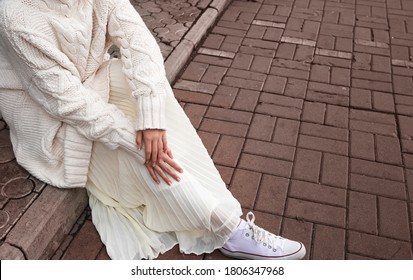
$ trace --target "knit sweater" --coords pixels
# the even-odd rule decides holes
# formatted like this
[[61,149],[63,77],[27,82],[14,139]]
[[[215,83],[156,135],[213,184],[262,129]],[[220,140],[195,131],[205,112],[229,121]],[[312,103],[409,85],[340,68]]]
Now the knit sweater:
[[[135,140],[136,130],[153,129],[165,129],[164,102],[165,94],[173,94],[165,75],[162,56],[156,41],[136,11],[128,0],[0,0],[0,113],[10,127],[11,140],[17,161],[32,174],[42,180],[57,187],[83,187],[86,182],[93,141],[100,141],[111,149],[122,148],[137,154],[143,162],[142,153],[138,151]],[[114,105],[108,104],[110,60],[106,50],[114,43],[120,50],[124,73],[130,85],[132,94],[137,100],[137,119],[135,125]]]

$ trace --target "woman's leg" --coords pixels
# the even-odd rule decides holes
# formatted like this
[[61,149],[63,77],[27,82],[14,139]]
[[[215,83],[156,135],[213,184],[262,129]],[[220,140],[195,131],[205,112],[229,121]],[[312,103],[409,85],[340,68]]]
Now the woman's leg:
[[[173,95],[169,95],[167,102],[167,115],[171,120],[167,128],[168,142],[174,154],[175,158],[184,169],[180,182],[175,182],[170,186],[163,182],[158,185],[153,181],[144,165],[140,164],[134,156],[123,150],[110,151],[98,142],[94,144],[87,188],[91,196],[92,215],[97,228],[108,248],[108,252],[112,258],[152,258],[179,242],[181,250],[187,253],[202,253],[211,251],[223,245],[239,222],[241,212],[240,205],[229,192],[219,175],[194,129]],[[123,110],[132,119],[136,116],[134,103],[128,86],[121,72],[121,64],[114,60],[110,68],[111,90],[109,101]],[[122,229],[123,234],[130,237],[122,237],[127,244],[119,244],[119,237],[113,229],[113,224]],[[115,247],[133,248],[139,253],[130,252],[125,255]],[[134,230],[140,238],[133,238]],[[131,244],[138,241],[139,245]]]

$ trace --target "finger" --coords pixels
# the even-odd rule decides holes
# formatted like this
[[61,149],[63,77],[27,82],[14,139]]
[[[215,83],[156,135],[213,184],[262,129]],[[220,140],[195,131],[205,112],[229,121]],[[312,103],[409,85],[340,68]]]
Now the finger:
[[163,147],[163,151],[166,152],[168,151],[168,144],[166,136],[166,132],[164,132],[162,137]]
[[159,167],[163,169],[162,170],[172,177],[177,181],[179,182],[181,179],[175,171],[167,164],[163,161],[162,161],[159,163]]
[[151,158],[152,148],[152,142],[149,140],[145,140],[145,163],[148,163]]
[[151,143],[152,145],[152,147],[151,156],[152,165],[154,168],[157,162],[158,152],[158,142],[159,141],[155,140]]
[[160,184],[160,181],[156,175],[153,168],[151,167],[153,166],[147,165],[147,168],[153,180],[158,184]]
[[159,163],[162,157],[162,154],[164,150],[163,146],[163,142],[160,138],[158,141],[158,153],[157,160]]
[[173,159],[174,158],[172,153],[171,149],[168,149],[167,152],[166,152],[169,157]]
[[173,168],[178,171],[178,172],[183,173],[183,170],[173,159],[166,157],[165,156],[164,161],[168,164]]
[[138,149],[141,150],[142,148],[142,139],[143,135],[142,131],[138,131],[136,137],[136,143],[137,141]]
[[168,185],[171,185],[172,183],[163,170],[159,165],[156,165],[154,169],[156,170],[156,171],[161,177]]

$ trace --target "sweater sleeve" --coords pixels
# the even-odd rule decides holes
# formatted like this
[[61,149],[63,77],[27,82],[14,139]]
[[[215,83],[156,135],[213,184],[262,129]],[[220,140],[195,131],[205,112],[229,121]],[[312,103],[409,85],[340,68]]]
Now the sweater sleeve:
[[107,103],[100,97],[98,93],[84,86],[76,73],[76,69],[65,55],[41,34],[37,34],[28,27],[18,25],[7,20],[5,13],[0,13],[0,39],[4,49],[2,51],[7,52],[10,62],[21,80],[24,89],[34,101],[44,108],[50,115],[74,127],[80,134],[93,141],[100,141],[112,149],[120,147],[139,154],[136,143],[136,132],[133,125],[123,113],[116,106]]
[[159,47],[155,39],[135,9],[128,0],[111,0],[113,7],[110,13],[108,21],[108,33],[110,38],[113,42],[120,50],[123,66],[123,70],[132,89],[132,93],[137,100],[137,117],[136,130],[153,129],[166,129],[165,118],[165,97],[169,84],[166,78],[162,55]]

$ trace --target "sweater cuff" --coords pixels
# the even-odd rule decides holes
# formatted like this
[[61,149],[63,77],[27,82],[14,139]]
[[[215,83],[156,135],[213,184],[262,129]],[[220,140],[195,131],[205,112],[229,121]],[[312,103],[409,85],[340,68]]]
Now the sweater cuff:
[[149,95],[139,95],[137,98],[137,118],[136,127],[135,127],[137,131],[141,130],[152,129],[166,129],[165,110],[165,94],[158,94],[154,95],[153,94]]

